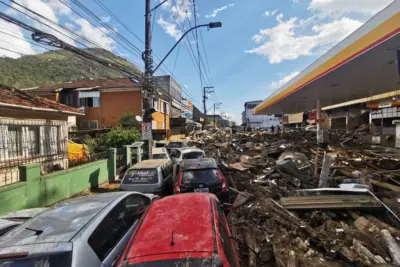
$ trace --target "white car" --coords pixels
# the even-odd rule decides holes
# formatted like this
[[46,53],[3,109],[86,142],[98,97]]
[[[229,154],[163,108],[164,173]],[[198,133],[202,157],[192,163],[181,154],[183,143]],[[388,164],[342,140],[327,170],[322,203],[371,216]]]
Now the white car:
[[198,159],[205,158],[206,156],[204,151],[198,148],[192,147],[188,147],[184,148],[180,148],[172,149],[170,153],[171,158],[174,164],[179,165],[183,161],[181,160],[190,159]]
[[166,148],[164,147],[160,147],[162,148],[153,148],[152,151],[153,159],[166,159],[171,160],[171,159]]

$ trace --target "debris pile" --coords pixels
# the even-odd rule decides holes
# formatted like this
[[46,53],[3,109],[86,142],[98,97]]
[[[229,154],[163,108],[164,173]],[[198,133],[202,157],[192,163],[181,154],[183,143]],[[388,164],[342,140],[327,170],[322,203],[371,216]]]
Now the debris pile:
[[285,132],[284,136],[261,132],[231,134],[231,131],[214,130],[196,133],[191,139],[209,155],[217,160],[222,171],[230,184],[233,202],[233,211],[227,216],[232,230],[232,235],[238,246],[242,266],[371,266],[375,265],[388,266],[400,264],[400,150],[376,147],[367,144],[356,136],[344,135],[325,148],[318,147],[315,140],[315,132],[301,131]]

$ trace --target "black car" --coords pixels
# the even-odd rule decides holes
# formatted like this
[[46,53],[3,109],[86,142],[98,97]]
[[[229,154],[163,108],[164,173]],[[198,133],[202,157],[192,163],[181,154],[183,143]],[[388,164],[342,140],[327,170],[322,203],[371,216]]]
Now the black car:
[[193,159],[183,160],[180,166],[180,170],[175,182],[174,189],[175,194],[194,192],[212,193],[216,195],[219,199],[221,203],[229,202],[229,192],[228,185],[226,180],[219,169],[215,160],[211,158],[203,158],[201,159]]

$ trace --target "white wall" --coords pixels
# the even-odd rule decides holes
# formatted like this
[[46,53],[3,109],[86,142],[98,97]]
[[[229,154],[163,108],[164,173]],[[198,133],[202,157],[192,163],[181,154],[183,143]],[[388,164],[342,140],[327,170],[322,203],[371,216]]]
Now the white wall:
[[248,109],[246,108],[245,114],[246,120],[248,125],[246,126],[253,128],[257,127],[262,128],[268,128],[272,126],[275,126],[280,125],[280,118],[278,118],[272,115],[253,115],[253,109]]

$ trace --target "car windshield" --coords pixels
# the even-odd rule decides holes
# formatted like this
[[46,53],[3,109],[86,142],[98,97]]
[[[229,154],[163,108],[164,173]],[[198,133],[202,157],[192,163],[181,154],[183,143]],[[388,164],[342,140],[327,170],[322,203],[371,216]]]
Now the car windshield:
[[123,179],[123,183],[126,184],[139,184],[156,183],[158,182],[158,178],[157,171],[156,169],[129,169],[126,173]]
[[190,152],[183,154],[183,159],[199,159],[204,157],[204,156],[203,152],[195,151],[197,152]]
[[170,142],[168,145],[169,148],[181,148],[183,147],[183,143],[181,142]]
[[167,260],[155,261],[151,261],[133,264],[128,264],[128,267],[184,267],[189,266],[204,267],[213,266],[212,264],[212,260],[208,258],[186,258],[184,259],[175,259]]
[[197,170],[187,170],[183,172],[182,182],[185,184],[197,183],[214,182],[219,182],[218,171],[217,169],[201,169]]
[[66,252],[62,253],[57,253],[49,255],[45,255],[33,257],[16,258],[6,259],[2,258],[0,261],[0,266],[3,267],[67,267],[71,266],[71,252]]
[[162,153],[158,154],[153,154],[153,159],[168,159],[166,154],[165,153]]

